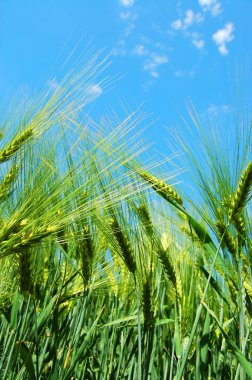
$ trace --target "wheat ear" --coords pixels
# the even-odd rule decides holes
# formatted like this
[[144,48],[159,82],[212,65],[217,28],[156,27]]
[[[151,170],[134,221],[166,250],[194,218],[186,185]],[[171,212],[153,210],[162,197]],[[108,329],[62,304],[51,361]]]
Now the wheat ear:
[[251,188],[252,182],[252,161],[250,161],[243,173],[239,182],[238,187],[231,201],[231,206],[229,210],[229,221],[234,223],[237,218],[237,217],[242,211],[246,204],[248,200]]
[[168,256],[165,250],[161,248],[158,251],[158,256],[161,262],[166,275],[173,286],[176,293],[177,294],[178,294],[177,289],[177,285],[176,274],[173,265],[172,265]]
[[137,209],[139,215],[141,219],[146,230],[148,236],[152,237],[154,232],[154,228],[149,210],[145,204],[141,204]]
[[178,204],[182,206],[183,205],[183,201],[182,199],[172,187],[168,185],[164,182],[157,179],[151,175],[147,172],[139,172],[139,174],[145,181],[149,183],[154,190],[162,197],[167,201],[173,203],[174,201]]
[[15,165],[13,165],[10,170],[9,172],[4,178],[1,184],[0,185],[0,201],[1,201],[5,200],[8,196],[9,194],[9,190],[13,182],[16,177],[18,171],[18,167]]
[[127,236],[125,235],[121,229],[119,224],[116,218],[114,218],[110,220],[110,224],[114,235],[116,239],[121,251],[121,255],[124,261],[130,272],[134,274],[136,271],[136,264],[131,246]]
[[0,163],[2,163],[8,160],[12,156],[22,147],[25,142],[33,136],[33,129],[31,128],[29,128],[25,130],[24,131],[12,141],[11,142],[6,148],[0,151]]
[[218,232],[219,238],[222,238],[222,246],[226,246],[231,254],[235,255],[236,253],[236,245],[234,239],[221,220],[217,220],[215,224]]
[[[12,231],[8,236],[4,236],[6,240],[2,240],[0,244],[0,250],[4,257],[5,256],[12,253],[18,253],[23,252],[34,244],[38,243],[44,238],[50,235],[58,230],[58,226],[52,225],[46,226],[36,226],[33,230],[29,231],[28,230],[23,233],[21,231],[17,233]],[[20,224],[21,225],[22,221]]]
[[89,225],[87,224],[86,224],[83,229],[80,250],[79,254],[80,253],[82,269],[82,273],[84,285],[86,286],[89,282],[91,278],[92,274],[92,267],[94,255],[94,246],[91,234]]

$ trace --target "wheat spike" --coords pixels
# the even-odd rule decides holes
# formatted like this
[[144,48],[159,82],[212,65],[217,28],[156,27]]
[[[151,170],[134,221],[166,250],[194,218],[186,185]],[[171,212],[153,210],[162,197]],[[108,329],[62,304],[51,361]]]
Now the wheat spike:
[[120,248],[122,257],[130,272],[134,274],[136,271],[136,265],[133,253],[127,236],[125,236],[125,235],[121,229],[119,224],[116,218],[112,218],[110,222],[111,228]]
[[182,199],[172,187],[167,185],[166,183],[157,179],[148,173],[146,172],[139,172],[140,176],[151,185],[152,188],[162,197],[167,201],[169,202],[174,201],[179,205],[183,205],[183,201]]
[[143,223],[145,228],[148,235],[148,236],[152,237],[154,232],[154,228],[149,210],[145,204],[143,204],[139,206],[137,210]]
[[25,142],[33,136],[33,129],[31,128],[29,128],[25,130],[9,144],[6,148],[1,151],[0,152],[0,163],[2,163],[8,160],[12,156],[22,147]]
[[191,230],[184,224],[183,223],[180,227],[180,229],[184,234],[188,236],[188,238],[194,242],[198,247],[202,247],[203,246],[202,242],[198,237],[195,232]]
[[26,230],[23,234],[22,231],[22,227],[23,227],[22,223],[26,223],[26,219],[17,226],[14,226],[12,230],[8,235],[4,234],[4,240],[1,240],[0,249],[1,253],[5,256],[11,253],[18,253],[23,252],[34,244],[38,243],[44,238],[50,235],[58,230],[58,227],[54,225],[41,226],[37,226],[30,231]]
[[236,247],[235,242],[231,234],[226,229],[225,225],[219,220],[215,224],[220,238],[223,238],[222,243],[223,243],[222,246],[226,246],[231,254],[235,255],[236,253]]
[[231,202],[231,206],[229,212],[229,220],[230,222],[234,221],[235,216],[239,215],[242,211],[245,206],[247,201],[249,197],[250,192],[252,183],[252,161],[250,161],[243,173],[239,182],[238,187],[235,193]]
[[15,165],[13,166],[12,166],[9,172],[4,178],[0,186],[0,201],[1,201],[5,200],[8,196],[9,194],[9,190],[16,176],[18,171],[18,167]]
[[168,278],[171,282],[173,285],[174,289],[177,295],[177,285],[176,274],[173,265],[172,265],[168,256],[165,250],[161,248],[160,248],[158,252],[158,255],[161,262],[163,266],[165,272]]
[[239,235],[239,237],[241,240],[242,244],[244,243],[246,235],[245,224],[244,219],[241,215],[237,214],[233,216],[233,223]]
[[87,224],[86,224],[83,229],[80,250],[79,255],[80,253],[82,268],[82,274],[85,287],[89,282],[91,278],[92,274],[92,267],[94,256],[94,246],[91,234],[89,225]]

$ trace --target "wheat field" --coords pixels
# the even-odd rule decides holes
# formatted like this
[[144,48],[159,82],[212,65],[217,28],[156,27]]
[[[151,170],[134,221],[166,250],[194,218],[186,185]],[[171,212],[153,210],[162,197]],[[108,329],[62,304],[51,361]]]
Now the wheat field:
[[[251,117],[242,125],[236,122],[237,137],[230,146],[218,136],[217,126],[207,131],[201,126],[196,113],[193,109],[189,117],[199,138],[198,148],[188,146],[186,136],[172,136],[184,150],[184,166],[194,176],[189,187],[184,186],[182,169],[172,170],[170,159],[155,161],[148,145],[142,142],[139,129],[143,115],[135,111],[122,121],[108,119],[106,126],[93,122],[82,110],[89,101],[88,91],[80,92],[80,83],[85,82],[97,57],[93,57],[85,69],[77,75],[63,81],[62,86],[32,102],[20,116],[18,105],[12,105],[1,120],[0,164],[1,170],[0,193],[1,210],[0,221],[0,379],[79,379],[152,379],[229,379],[240,380],[252,378],[252,259],[251,190],[252,186],[251,135]],[[142,156],[149,156],[148,163]],[[229,132],[235,136],[235,128]]]

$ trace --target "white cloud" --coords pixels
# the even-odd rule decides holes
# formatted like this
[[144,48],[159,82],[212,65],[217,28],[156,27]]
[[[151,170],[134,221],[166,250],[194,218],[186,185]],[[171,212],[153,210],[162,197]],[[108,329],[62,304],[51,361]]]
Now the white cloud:
[[159,79],[159,74],[156,70],[152,70],[151,69],[150,74],[152,77],[157,79],[158,77]]
[[228,55],[229,52],[226,46],[227,45],[220,45],[219,48],[218,48],[221,55]]
[[93,84],[88,87],[87,92],[89,96],[96,97],[100,96],[103,92],[103,91],[102,87],[98,84]]
[[208,107],[200,114],[200,118],[205,121],[205,120],[209,122],[210,121],[216,122],[216,120],[220,120],[225,121],[229,120],[230,114],[231,116],[233,112],[233,108],[232,105],[226,104],[220,104],[210,103]]
[[186,11],[186,15],[184,19],[184,23],[185,27],[187,27],[193,24],[194,20],[194,12],[190,9]]
[[221,5],[220,3],[216,3],[211,9],[211,12],[213,16],[215,16],[219,15],[222,11]]
[[156,65],[160,65],[168,62],[168,60],[167,56],[163,55],[161,55],[154,53],[153,56],[153,61]]
[[233,23],[229,22],[223,27],[225,28],[220,29],[212,35],[212,38],[216,44],[221,55],[226,55],[228,54],[228,50],[226,45],[231,42],[234,38],[234,33],[233,35],[234,28]]
[[175,76],[179,78],[186,77],[193,78],[195,75],[195,71],[193,70],[186,71],[182,70],[176,70],[174,73]]
[[192,11],[194,10],[188,9],[185,13],[185,17],[182,19],[178,19],[174,21],[171,23],[171,27],[175,30],[181,30],[184,36],[184,37],[189,38],[191,39],[192,43],[197,49],[201,49],[205,46],[205,42],[197,33],[187,29],[190,27],[194,24],[198,24],[204,21],[204,17],[203,17],[202,13],[198,12],[196,13]]
[[158,67],[168,62],[168,57],[165,55],[160,54],[156,53],[151,53],[150,59],[144,64],[144,70],[149,72],[152,77],[154,78],[158,78],[159,76]]
[[188,37],[190,37],[192,41],[192,43],[196,48],[200,50],[201,49],[205,46],[205,42],[201,37],[199,34],[200,33],[193,32],[188,34]]
[[129,7],[133,6],[134,2],[134,0],[119,0],[120,4],[121,5],[125,7]]
[[123,29],[121,33],[115,47],[112,49],[111,54],[117,56],[126,56],[129,52],[129,50],[127,46],[127,40],[128,38],[132,33],[136,27],[136,21],[138,18],[138,14],[129,9],[125,9],[134,5],[134,0],[119,0],[119,4],[124,7],[126,8],[119,12],[119,17],[122,21],[123,25]]
[[171,27],[176,30],[186,30],[186,29],[194,24],[196,24],[201,23],[204,19],[203,15],[199,12],[196,13],[192,11],[194,10],[189,9],[185,12],[185,16],[183,19],[179,19],[175,20],[171,23]]
[[122,11],[124,12],[120,12],[119,16],[121,20],[123,20],[125,23],[125,28],[123,33],[124,35],[124,37],[128,37],[132,32],[135,28],[135,23],[138,17],[138,15],[136,12],[126,11]]
[[[140,43],[136,45],[133,49],[132,54],[142,59],[143,61],[143,67],[144,71],[148,72],[153,78],[158,78],[159,76],[159,72],[158,70],[159,66],[166,64],[169,60],[167,55],[163,53],[156,51],[154,51],[146,47],[146,46],[151,42],[147,40],[145,36],[140,37],[140,42],[145,41],[145,43]],[[158,43],[155,43],[155,50],[156,50],[157,47],[159,50],[163,50],[163,46]]]
[[182,20],[180,19],[176,19],[178,20],[174,20],[171,24],[171,27],[176,30],[182,29],[183,25]]
[[205,45],[205,43],[203,39],[193,39],[192,42],[194,46],[198,49],[202,49]]
[[204,116],[211,117],[217,117],[221,115],[227,115],[232,109],[233,108],[229,105],[225,104],[219,105],[211,104],[207,109],[207,110],[204,114]]
[[113,50],[112,48],[111,54],[115,56],[125,56],[127,54],[126,43],[125,39],[119,39],[117,42],[116,46]]
[[209,7],[213,5],[216,1],[217,0],[199,0],[199,4],[203,7]]
[[204,12],[210,12],[213,16],[217,16],[218,15],[222,12],[221,3],[220,1],[216,0],[199,0],[199,3],[202,8]]
[[145,47],[143,44],[138,44],[140,45],[136,45],[134,48],[133,53],[136,55],[141,56],[145,56],[149,54],[149,52]]

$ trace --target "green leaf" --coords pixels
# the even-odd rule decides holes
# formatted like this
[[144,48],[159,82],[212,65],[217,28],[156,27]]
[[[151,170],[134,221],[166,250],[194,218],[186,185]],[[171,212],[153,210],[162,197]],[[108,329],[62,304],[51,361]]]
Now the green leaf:
[[32,355],[29,349],[25,343],[21,341],[22,342],[17,342],[18,347],[18,351],[29,375],[32,380],[35,379],[36,379],[34,366],[32,358]]
[[[73,359],[66,373],[63,378],[63,380],[67,380],[71,378],[70,377],[74,369],[84,352],[88,347],[90,342],[89,341],[90,338],[96,326],[101,314],[102,314],[103,308],[102,308],[98,316],[95,320],[93,324],[84,338],[82,343],[75,355],[74,354]],[[89,352],[88,349],[87,352]]]
[[43,326],[47,321],[50,314],[51,313],[54,306],[58,297],[59,296],[55,295],[48,304],[42,311],[37,318],[37,320],[33,327],[31,331],[31,336],[34,336],[37,328],[37,331],[38,335]]
[[[215,279],[211,276],[210,279],[210,283],[213,288],[223,300],[228,306],[230,305],[230,301],[228,301],[226,297],[221,288]],[[209,276],[209,272],[202,266],[199,266],[199,268],[204,275],[207,280]]]
[[161,320],[157,320],[155,324],[157,326],[166,324],[170,323],[174,323],[174,320],[172,319],[159,319]]
[[[212,259],[214,258],[217,250],[217,248],[207,230],[190,215],[186,213],[190,226],[192,227],[197,236]],[[232,279],[232,277],[221,255],[217,255],[216,262],[224,273],[231,279]]]
[[[200,241],[204,244],[213,244],[213,242],[210,236],[205,228],[192,217],[188,214],[187,213],[188,220],[191,226],[194,230],[196,234]],[[216,249],[215,250],[216,252]]]
[[225,337],[227,345],[229,346],[229,348],[235,356],[239,362],[241,366],[250,378],[252,378],[252,368],[249,363],[245,357],[236,345],[232,340],[226,333],[220,324],[214,312],[203,302],[203,306],[206,308],[209,313],[214,319],[217,323],[220,330],[224,337]]
[[209,335],[211,322],[211,318],[209,313],[207,312],[206,314],[203,331],[201,341],[201,349],[200,353],[201,357],[201,361],[205,364],[206,364],[209,345]]
[[133,320],[137,320],[137,315],[135,315],[131,316],[122,318],[112,321],[98,327],[104,328],[102,327],[107,327],[112,326],[118,324],[119,324]]
[[10,328],[12,329],[16,329],[18,322],[18,313],[20,309],[20,306],[23,300],[23,298],[20,293],[16,292],[14,296],[11,312],[10,321]]
[[175,348],[176,356],[180,359],[182,355],[183,348],[182,346],[180,334],[179,327],[177,311],[177,307],[175,307],[175,327],[174,336]]

